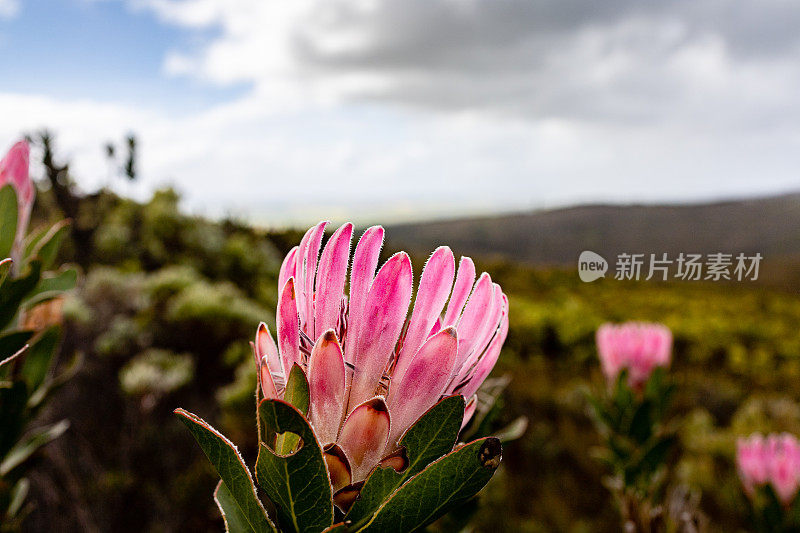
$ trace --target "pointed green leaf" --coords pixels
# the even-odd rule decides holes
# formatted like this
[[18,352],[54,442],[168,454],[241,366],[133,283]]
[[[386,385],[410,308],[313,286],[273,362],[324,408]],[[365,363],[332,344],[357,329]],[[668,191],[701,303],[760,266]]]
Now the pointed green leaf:
[[251,474],[245,464],[234,445],[225,437],[201,418],[183,409],[176,409],[175,412],[190,431],[222,479],[240,510],[255,533],[276,532],[275,528],[268,518],[266,511],[258,498]]
[[526,431],[529,424],[529,419],[525,416],[520,416],[493,435],[501,441],[501,443],[507,443],[519,439]]
[[16,192],[10,183],[0,188],[0,257],[4,258],[9,256],[14,244],[17,232],[18,216],[18,204]]
[[501,444],[496,438],[488,437],[465,445],[431,464],[423,471],[410,479],[384,502],[366,525],[356,530],[360,532],[381,533],[406,533],[418,530],[444,514],[449,509],[465,502],[475,495],[490,479],[499,465],[501,457]]
[[28,266],[24,274],[19,277],[14,279],[7,277],[0,286],[0,330],[4,329],[14,318],[17,314],[21,303],[25,298],[35,287],[39,281],[41,273],[41,262],[34,260]]
[[63,240],[68,233],[70,224],[68,220],[62,220],[54,225],[36,244],[33,248],[32,253],[35,256],[41,261],[43,270],[48,270],[54,264],[58,250]]
[[218,507],[222,515],[227,533],[253,533],[254,531],[247,520],[241,509],[236,503],[235,499],[228,489],[224,482],[220,480],[214,492],[214,500]]
[[399,441],[400,446],[405,448],[405,455],[408,461],[407,467],[400,472],[389,466],[375,468],[367,478],[359,496],[346,515],[345,519],[357,525],[366,522],[385,499],[405,481],[421,471],[433,461],[443,456],[452,450],[458,436],[465,410],[465,403],[462,395],[454,395],[440,401],[419,418],[417,422],[406,431]]
[[[293,365],[288,378],[283,400],[296,407],[306,417],[310,404],[310,388],[305,373],[299,365],[296,363]],[[275,448],[276,452],[283,455],[290,453],[297,445],[300,438],[293,434],[284,434],[277,437]]]
[[44,401],[48,395],[56,391],[69,381],[73,377],[75,376],[82,365],[84,357],[81,352],[76,352],[63,370],[54,377],[47,380],[34,391],[28,398],[28,407],[34,414],[38,408],[42,407]]
[[42,332],[30,345],[28,350],[24,358],[20,372],[21,377],[25,380],[29,391],[33,391],[39,388],[44,382],[52,365],[61,334],[61,326],[55,325]]
[[28,478],[21,478],[14,486],[11,491],[10,500],[6,513],[8,518],[14,518],[21,509],[29,490],[30,484]]
[[51,231],[52,227],[43,226],[30,233],[24,240],[24,258],[33,255],[35,249],[45,236]]
[[62,421],[38,430],[33,433],[27,438],[17,443],[5,456],[3,460],[0,464],[0,477],[5,476],[14,469],[19,466],[40,448],[60,436],[69,426],[69,422],[63,419]]
[[[308,532],[319,532],[330,526],[333,521],[332,491],[327,468],[320,445],[310,425],[297,408],[285,401],[274,399],[264,399],[258,407],[266,442],[260,445],[256,468],[256,477],[260,486],[276,506],[279,523],[283,531]],[[299,449],[288,455],[278,455],[266,443],[274,443],[277,434],[291,432],[299,437]]]
[[78,271],[73,267],[68,267],[55,274],[44,274],[35,288],[27,297],[25,303],[26,308],[31,308],[36,305],[60,295],[64,292],[71,290],[76,286],[78,277]]
[[310,398],[309,385],[305,373],[297,363],[294,363],[288,376],[284,397],[284,401],[296,407],[305,417],[308,413]]

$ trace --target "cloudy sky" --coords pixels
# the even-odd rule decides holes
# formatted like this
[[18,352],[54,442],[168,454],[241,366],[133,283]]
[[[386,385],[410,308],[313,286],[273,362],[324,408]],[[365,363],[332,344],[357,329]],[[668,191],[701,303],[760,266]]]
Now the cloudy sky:
[[696,201],[800,190],[800,3],[795,0],[318,0],[0,0],[0,146],[8,146],[23,133],[46,127],[56,132],[61,155],[70,158],[78,182],[87,190],[122,180],[112,176],[101,146],[135,131],[141,144],[140,184],[122,191],[142,196],[155,187],[171,183],[182,192],[190,209],[209,214],[232,213],[267,222],[307,221],[319,218],[412,218],[556,206],[593,201]]

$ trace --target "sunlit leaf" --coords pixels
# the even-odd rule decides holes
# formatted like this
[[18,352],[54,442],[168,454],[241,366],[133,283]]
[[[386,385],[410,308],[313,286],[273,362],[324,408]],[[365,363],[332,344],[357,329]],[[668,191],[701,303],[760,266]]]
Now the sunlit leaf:
[[69,426],[69,421],[63,420],[35,431],[25,439],[17,443],[5,456],[2,462],[0,462],[0,477],[5,476],[14,469],[19,466],[40,448],[60,436]]
[[64,292],[71,290],[77,285],[78,273],[77,269],[73,267],[68,267],[55,274],[44,274],[35,288],[27,297],[25,303],[26,308],[30,308],[38,304],[60,295]]
[[36,244],[33,248],[31,254],[36,257],[41,261],[43,270],[48,270],[54,263],[61,243],[68,233],[70,224],[68,220],[62,220],[54,225]]
[[192,434],[228,489],[243,515],[254,532],[259,533],[276,531],[257,495],[251,474],[234,445],[220,433],[206,422],[195,415],[182,409],[176,409],[175,412]]
[[225,484],[220,479],[214,492],[214,500],[220,510],[224,521],[226,532],[231,533],[253,533],[253,530],[235,499]]
[[[260,402],[259,411],[266,442],[260,445],[256,468],[256,477],[260,486],[267,494],[277,509],[279,523],[283,531],[308,532],[319,532],[330,526],[333,521],[332,489],[322,450],[310,425],[297,408],[283,400],[267,399]],[[279,455],[268,446],[277,435],[290,432],[299,437],[299,448],[288,455]]]
[[501,454],[501,444],[496,438],[488,437],[465,445],[429,465],[425,470],[410,479],[389,497],[366,524],[353,531],[377,533],[405,533],[418,530],[440,517],[451,508],[466,502],[485,486],[500,464]]
[[462,396],[456,395],[441,400],[424,414],[420,418],[400,439],[399,445],[404,448],[407,465],[400,473],[391,466],[375,468],[368,477],[358,499],[352,505],[345,518],[357,525],[365,522],[388,496],[408,479],[423,470],[427,465],[451,451],[456,441],[464,415],[465,403]]

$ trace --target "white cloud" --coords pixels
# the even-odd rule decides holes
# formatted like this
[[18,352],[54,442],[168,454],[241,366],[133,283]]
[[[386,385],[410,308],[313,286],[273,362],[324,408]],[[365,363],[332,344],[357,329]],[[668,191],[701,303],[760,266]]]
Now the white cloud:
[[20,5],[19,0],[0,0],[0,18],[12,18],[17,15],[20,9]]
[[270,221],[299,212],[304,222],[332,213],[385,214],[389,211],[434,214],[455,209],[477,210],[508,209],[588,201],[681,200],[788,190],[797,187],[795,154],[800,150],[800,65],[796,61],[800,38],[785,21],[800,20],[800,9],[780,0],[764,0],[757,10],[745,2],[733,2],[723,18],[717,0],[672,0],[648,4],[610,0],[586,9],[585,0],[424,0],[388,1],[130,0],[132,7],[153,11],[161,21],[197,33],[196,43],[166,51],[163,66],[166,76],[187,76],[218,85],[246,83],[252,87],[242,98],[185,116],[170,116],[158,109],[0,93],[0,140],[9,143],[19,131],[45,125],[57,131],[65,153],[75,158],[75,172],[89,188],[103,183],[108,173],[100,145],[133,129],[142,139],[141,191],[173,179],[195,209],[266,213]]

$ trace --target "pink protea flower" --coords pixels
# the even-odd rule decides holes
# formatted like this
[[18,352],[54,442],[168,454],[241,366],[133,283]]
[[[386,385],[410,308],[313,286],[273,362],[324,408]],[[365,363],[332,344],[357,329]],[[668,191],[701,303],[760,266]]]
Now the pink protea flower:
[[18,222],[15,248],[18,248],[26,232],[35,196],[35,187],[29,176],[29,147],[27,142],[21,141],[13,145],[0,162],[0,188],[9,183],[15,189],[18,201]]
[[412,295],[412,265],[406,252],[395,253],[375,274],[384,237],[383,227],[368,227],[357,244],[350,269],[349,297],[345,295],[353,225],[348,222],[335,231],[319,255],[327,221],[307,230],[300,243],[287,254],[280,271],[276,345],[265,323],[259,326],[254,346],[261,388],[266,398],[282,398],[289,370],[297,362],[306,372],[310,389],[309,420],[327,453],[331,472],[347,472],[334,488],[363,479],[382,457],[393,451],[400,436],[427,410],[443,397],[459,393],[469,400],[465,421],[474,411],[476,392],[495,364],[508,331],[508,299],[486,272],[477,279],[473,260],[462,257],[456,274],[454,255],[448,247],[437,248],[429,258],[422,273],[410,318],[406,318]]
[[668,328],[660,324],[637,322],[630,322],[618,325],[608,323],[601,326],[596,332],[596,342],[603,372],[609,383],[613,383],[624,368],[629,371],[628,382],[632,388],[638,389],[646,382],[656,367],[666,367],[670,364],[672,344],[672,334]]
[[737,443],[736,461],[740,478],[747,494],[752,496],[757,487],[770,484],[781,502],[786,506],[793,500],[800,486],[800,443],[794,436],[787,433],[770,435],[765,438],[759,434],[754,434],[747,438],[740,438]]

